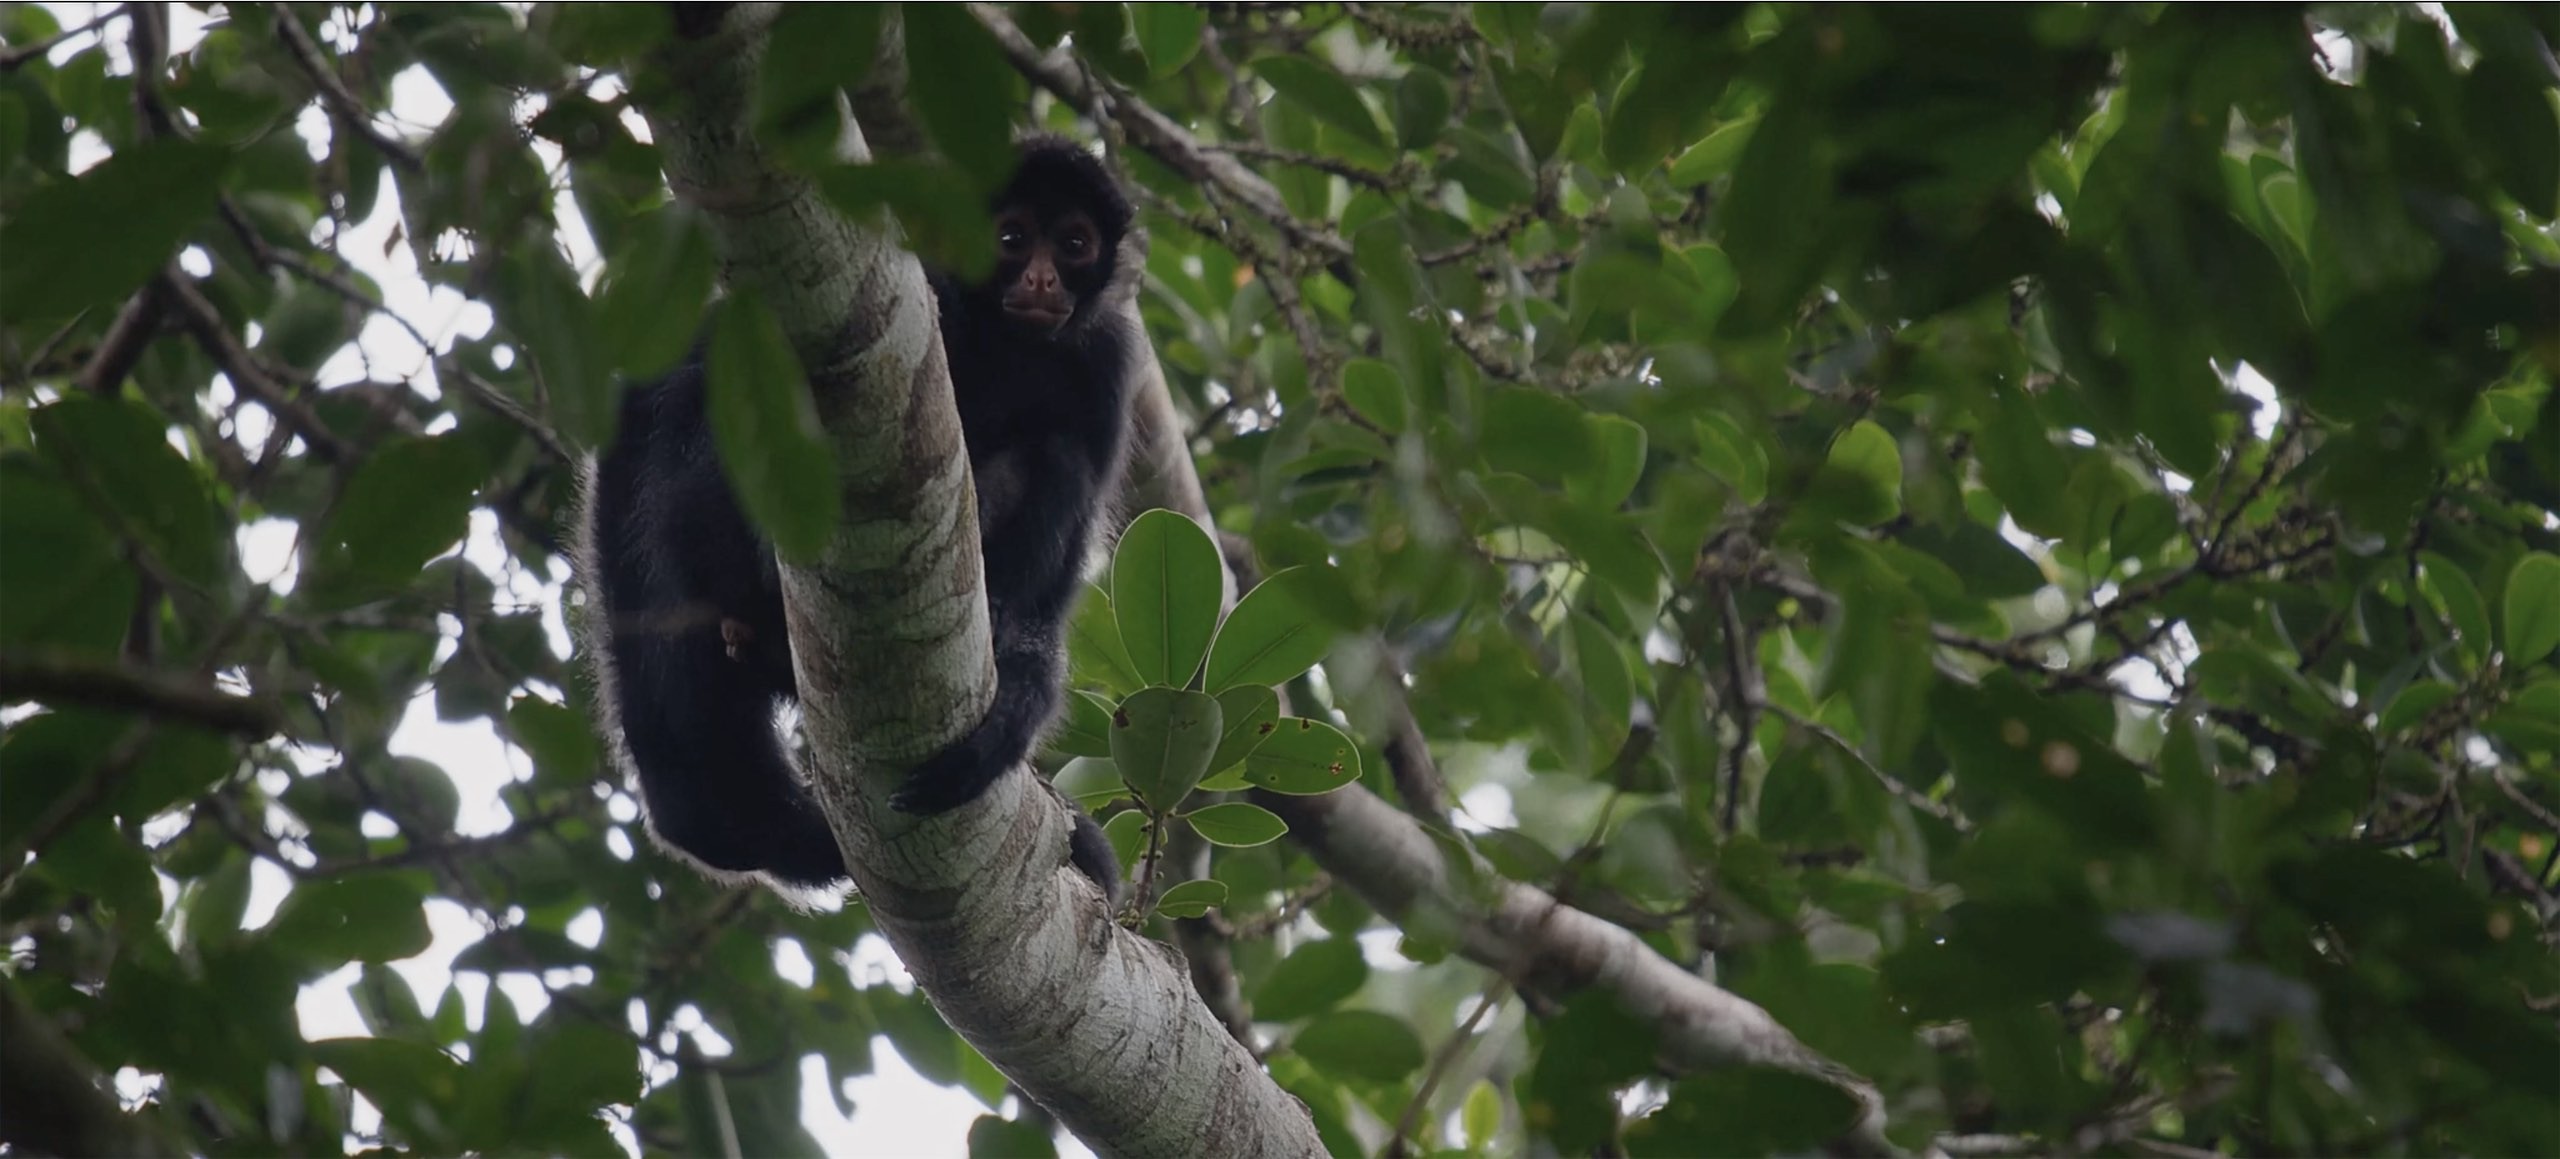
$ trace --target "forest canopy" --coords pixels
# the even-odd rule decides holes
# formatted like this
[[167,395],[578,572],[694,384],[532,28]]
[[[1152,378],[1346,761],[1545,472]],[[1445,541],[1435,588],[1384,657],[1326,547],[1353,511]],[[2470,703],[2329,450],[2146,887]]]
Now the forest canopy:
[[[895,1055],[985,1108],[948,1141],[974,1155],[1101,1154],[2552,1154],[2560,1138],[2560,5],[127,4],[0,9],[0,1154],[820,1153],[802,1110]],[[1028,789],[950,825],[882,821],[874,793],[986,677],[978,582],[880,546],[968,495],[920,267],[984,271],[997,243],[986,203],[1031,129],[1087,142],[1129,188],[1148,242],[1133,316],[1152,350],[1126,494],[1069,637],[1074,693],[1040,770],[1104,824],[1136,894],[1117,916],[1052,860],[991,857],[1011,826],[1062,849],[1063,815]],[[757,527],[783,547],[796,645],[859,664],[803,663],[805,759],[864,892],[837,904],[709,881],[655,847],[597,729],[572,571],[581,459],[611,439],[621,389],[670,368],[706,334],[720,459]],[[358,1026],[317,1028],[319,993],[351,1000]],[[926,590],[950,623],[882,610]]]

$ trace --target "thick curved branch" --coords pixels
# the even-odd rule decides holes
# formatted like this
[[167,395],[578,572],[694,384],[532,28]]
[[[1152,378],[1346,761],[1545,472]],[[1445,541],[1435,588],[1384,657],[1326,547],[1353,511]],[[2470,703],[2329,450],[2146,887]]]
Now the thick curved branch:
[[709,217],[726,286],[762,296],[798,350],[835,455],[845,517],[815,563],[784,563],[783,586],[816,788],[874,921],[948,1023],[1096,1152],[1117,1155],[1321,1155],[1309,1118],[1200,1002],[1175,955],[1110,923],[1097,891],[1064,864],[1070,817],[1034,776],[1007,776],[975,804],[929,820],[894,813],[885,800],[906,768],[964,731],[991,700],[994,680],[971,480],[934,314],[920,268],[884,225],[840,218],[809,182],[782,172],[752,138],[748,106],[774,5],[741,5],[653,62],[650,91],[668,94],[646,110],[674,189]]
[[[1452,944],[1467,958],[1497,971],[1529,991],[1559,997],[1593,986],[1614,993],[1626,1010],[1660,1028],[1660,1061],[1675,1071],[1750,1064],[1779,1068],[1829,1082],[1851,1096],[1863,1110],[1860,1121],[1832,1142],[1835,1154],[1899,1154],[1886,1135],[1882,1099],[1872,1084],[1803,1044],[1761,1008],[1690,973],[1655,952],[1635,935],[1530,886],[1486,877],[1472,884],[1453,881],[1440,847],[1415,819],[1356,784],[1322,796],[1296,797],[1256,791],[1253,800],[1289,824],[1289,837],[1338,882],[1351,887],[1392,923]],[[1200,494],[1195,468],[1179,440],[1141,441],[1136,453],[1160,456],[1131,469],[1155,480],[1191,474],[1188,484],[1165,480],[1143,493],[1152,498]],[[1181,511],[1206,523],[1209,515],[1204,503]]]

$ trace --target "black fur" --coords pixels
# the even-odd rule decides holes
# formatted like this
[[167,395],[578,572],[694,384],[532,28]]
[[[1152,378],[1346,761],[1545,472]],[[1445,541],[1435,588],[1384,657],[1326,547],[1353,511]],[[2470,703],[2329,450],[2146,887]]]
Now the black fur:
[[[663,380],[634,387],[623,400],[620,431],[592,472],[586,562],[603,704],[660,842],[721,874],[762,874],[788,886],[827,887],[848,876],[833,837],[785,751],[774,713],[797,696],[774,554],[749,523],[721,469],[704,410],[705,373],[699,352]],[[1021,167],[994,204],[1017,227],[1035,221],[1041,245],[1074,214],[1089,220],[1098,252],[1075,264],[1042,263],[1073,296],[1073,309],[1055,330],[1008,314],[1007,289],[1051,282],[1023,276],[1032,254],[1012,251],[984,284],[931,272],[946,356],[974,478],[997,677],[995,700],[978,726],[913,771],[891,802],[908,813],[937,814],[971,802],[1036,748],[1062,700],[1064,634],[1098,518],[1117,485],[1126,436],[1133,335],[1118,306],[1135,284],[1144,251],[1129,205],[1106,168],[1079,147],[1052,137],[1024,142]],[[1116,898],[1119,868],[1097,824],[1079,812],[1070,850],[1074,863]],[[1024,290],[1032,307],[1059,301]]]

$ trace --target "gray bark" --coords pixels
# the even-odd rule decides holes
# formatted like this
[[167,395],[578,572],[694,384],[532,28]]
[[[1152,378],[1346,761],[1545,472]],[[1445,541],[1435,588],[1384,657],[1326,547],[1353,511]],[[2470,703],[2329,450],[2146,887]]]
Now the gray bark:
[[777,170],[750,137],[747,105],[772,5],[733,10],[718,35],[672,48],[652,66],[673,88],[647,112],[675,191],[711,217],[725,285],[757,292],[774,311],[799,353],[836,456],[845,518],[816,563],[783,566],[785,596],[816,787],[877,926],[952,1027],[1092,1149],[1107,1155],[1319,1156],[1323,1149],[1303,1108],[1277,1086],[1197,999],[1178,954],[1114,926],[1093,886],[1064,865],[1069,815],[1032,774],[1007,777],[976,804],[923,820],[891,812],[885,799],[909,766],[962,733],[990,703],[994,681],[970,477],[930,298],[918,266],[883,224],[844,220],[806,182]]

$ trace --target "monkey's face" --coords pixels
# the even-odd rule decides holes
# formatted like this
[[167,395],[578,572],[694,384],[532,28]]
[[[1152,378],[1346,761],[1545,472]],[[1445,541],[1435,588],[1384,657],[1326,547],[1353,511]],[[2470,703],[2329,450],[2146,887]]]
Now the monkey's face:
[[1107,243],[1091,214],[1075,206],[1047,213],[1032,205],[1012,205],[1001,210],[996,219],[1000,256],[995,280],[1005,314],[1016,323],[1044,335],[1055,335],[1075,317],[1077,307],[1098,292],[1109,278]]

